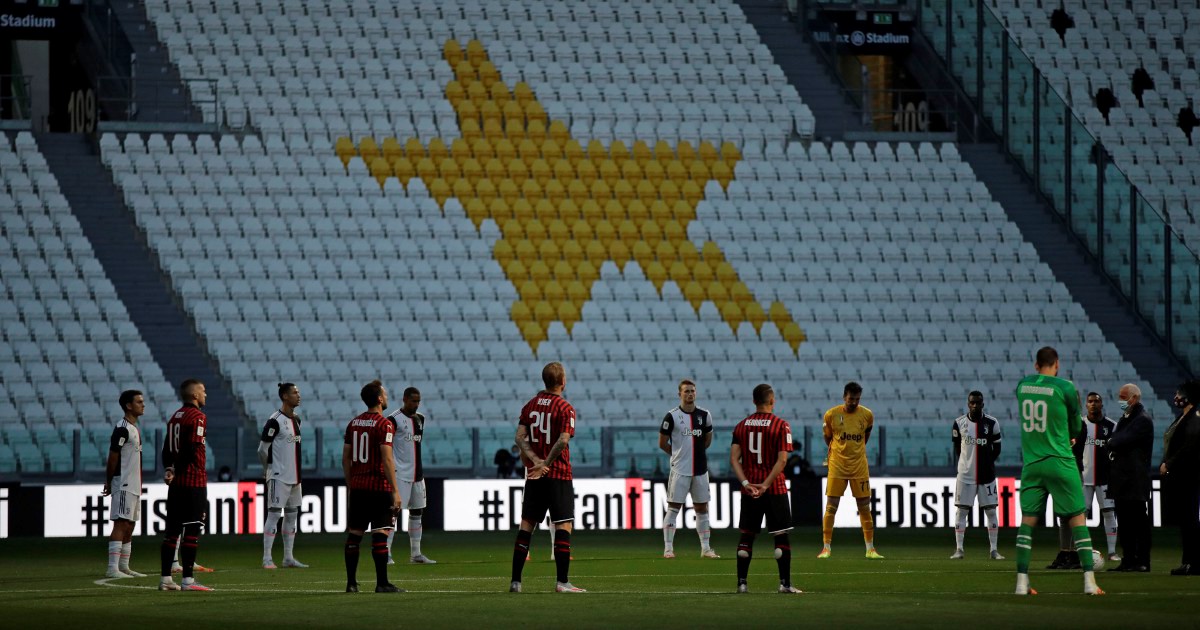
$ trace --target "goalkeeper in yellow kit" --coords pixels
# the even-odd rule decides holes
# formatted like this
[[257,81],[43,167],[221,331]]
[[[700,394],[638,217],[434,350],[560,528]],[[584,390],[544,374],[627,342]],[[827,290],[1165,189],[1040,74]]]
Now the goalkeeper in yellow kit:
[[870,501],[871,493],[866,448],[874,423],[873,412],[860,404],[862,388],[858,383],[850,382],[844,388],[843,403],[828,410],[823,418],[823,435],[828,448],[827,506],[823,518],[823,548],[817,558],[821,559],[830,558],[834,520],[841,499],[848,486],[856,501],[866,548],[866,557],[872,559],[884,558],[874,548],[874,525]]

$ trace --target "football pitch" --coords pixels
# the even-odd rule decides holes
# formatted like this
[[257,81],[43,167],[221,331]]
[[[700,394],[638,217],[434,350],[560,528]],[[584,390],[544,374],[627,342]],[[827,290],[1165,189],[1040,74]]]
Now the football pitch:
[[[736,531],[714,532],[714,546],[723,557],[718,560],[701,559],[693,530],[678,531],[675,560],[661,559],[661,532],[578,532],[575,536],[571,580],[588,594],[553,594],[555,572],[546,531],[535,532],[532,562],[526,563],[523,594],[508,594],[513,533],[427,532],[422,550],[440,562],[435,567],[398,564],[390,568],[390,581],[410,592],[396,595],[375,594],[373,564],[365,550],[358,570],[363,593],[346,595],[341,535],[300,535],[296,544],[297,556],[312,568],[267,571],[260,568],[261,537],[205,537],[201,542],[199,561],[217,572],[198,576],[214,593],[157,592],[158,538],[135,537],[132,567],[152,576],[148,578],[101,580],[106,559],[104,540],[0,540],[0,627],[94,627],[107,621],[127,627],[234,628],[334,627],[346,628],[439,627],[663,628],[800,626],[845,627],[1200,627],[1200,577],[1170,577],[1167,572],[1180,558],[1173,530],[1156,531],[1153,574],[1098,573],[1098,582],[1109,594],[1101,598],[1081,595],[1081,573],[1040,570],[1055,556],[1056,534],[1042,527],[1035,536],[1032,582],[1038,597],[1014,597],[1013,530],[1001,531],[1003,561],[985,560],[986,540],[981,529],[969,532],[966,561],[949,561],[954,536],[950,530],[878,530],[877,543],[886,560],[865,560],[859,531],[840,528],[835,535],[833,559],[817,561],[820,532],[811,528],[793,531],[793,580],[804,595],[780,595],[769,536],[757,540],[748,596],[734,594]],[[402,533],[395,542],[406,560],[407,540]]]

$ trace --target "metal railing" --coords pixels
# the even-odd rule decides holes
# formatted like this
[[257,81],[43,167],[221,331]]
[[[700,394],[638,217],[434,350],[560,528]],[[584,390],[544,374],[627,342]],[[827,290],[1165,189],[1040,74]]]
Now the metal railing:
[[106,59],[114,71],[120,76],[131,77],[135,74],[136,57],[134,49],[125,32],[118,22],[110,0],[87,0],[85,15],[95,30]]
[[1026,171],[1046,199],[1134,307],[1136,312],[1192,373],[1200,372],[1200,259],[1160,210],[1148,202],[1103,146],[1006,30],[1000,18],[982,0],[922,0],[918,18],[923,32],[1002,143],[1004,150]]
[[0,118],[11,120],[30,120],[32,111],[30,91],[32,77],[28,75],[12,74],[0,75]]
[[97,78],[97,90],[100,107],[108,121],[138,121],[143,111],[178,107],[178,119],[190,119],[193,111],[199,112],[203,121],[211,126],[213,131],[219,130],[223,117],[223,110],[218,95],[218,83],[216,79],[182,78],[177,82],[167,79],[158,80],[145,78],[134,80],[121,76],[105,76]]

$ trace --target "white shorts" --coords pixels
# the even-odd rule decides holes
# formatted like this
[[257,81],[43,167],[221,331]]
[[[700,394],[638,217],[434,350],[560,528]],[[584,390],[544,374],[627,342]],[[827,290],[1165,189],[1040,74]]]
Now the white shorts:
[[710,486],[708,473],[701,475],[685,475],[670,471],[667,487],[667,502],[672,503],[684,503],[690,493],[693,503],[708,503],[710,499]]
[[112,494],[110,512],[110,521],[124,520],[138,522],[140,518],[141,497],[137,493],[122,491],[117,491]]
[[1083,486],[1084,494],[1084,503],[1090,513],[1093,502],[1093,497],[1099,504],[1102,510],[1111,510],[1115,509],[1115,501],[1108,496],[1107,485],[1100,485],[1086,484]]
[[269,480],[266,485],[267,503],[269,509],[273,509],[280,510],[286,508],[300,508],[302,497],[301,484],[287,484],[277,480]]
[[422,509],[426,508],[426,489],[425,480],[414,482],[401,481],[397,482],[402,501],[402,507],[407,510]]
[[957,507],[972,508],[978,498],[979,507],[994,507],[998,505],[997,485],[996,481],[983,484],[969,482],[959,478],[957,482],[954,502]]

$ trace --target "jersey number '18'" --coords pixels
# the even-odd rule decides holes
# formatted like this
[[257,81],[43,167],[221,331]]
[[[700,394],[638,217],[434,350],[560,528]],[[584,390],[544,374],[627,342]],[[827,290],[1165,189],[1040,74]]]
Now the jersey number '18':
[[1021,404],[1021,413],[1023,421],[1022,426],[1023,431],[1027,433],[1034,432],[1044,433],[1046,429],[1048,410],[1048,406],[1045,401],[1023,400]]
[[170,441],[170,451],[177,454],[180,452],[180,439],[182,426],[177,423],[171,426],[169,439]]
[[351,442],[352,450],[352,458],[354,463],[369,463],[369,454],[370,450],[369,445],[369,434],[364,432],[353,432]]
[[531,411],[529,417],[532,421],[530,437],[532,443],[539,443],[538,435],[540,432],[543,436],[543,442],[550,442],[550,412]]

